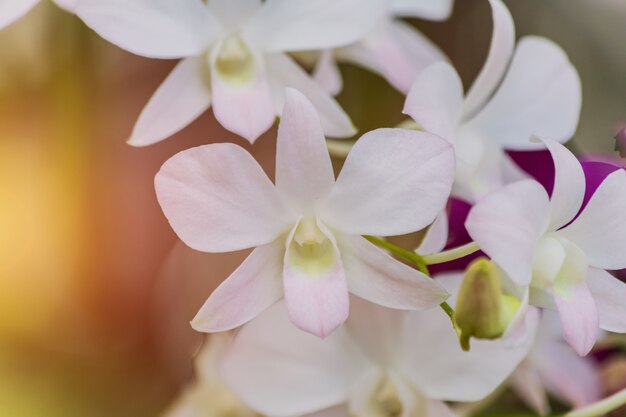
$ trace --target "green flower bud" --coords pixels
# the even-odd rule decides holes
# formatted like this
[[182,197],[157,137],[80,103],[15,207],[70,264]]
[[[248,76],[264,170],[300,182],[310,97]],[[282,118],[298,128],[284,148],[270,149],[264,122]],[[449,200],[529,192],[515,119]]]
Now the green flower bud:
[[460,333],[459,337],[462,348],[467,351],[470,347],[470,338],[485,339],[496,339],[501,337],[520,306],[520,301],[513,296],[503,294],[500,279],[500,269],[488,259],[480,258],[473,262],[466,270],[456,303],[455,318]]

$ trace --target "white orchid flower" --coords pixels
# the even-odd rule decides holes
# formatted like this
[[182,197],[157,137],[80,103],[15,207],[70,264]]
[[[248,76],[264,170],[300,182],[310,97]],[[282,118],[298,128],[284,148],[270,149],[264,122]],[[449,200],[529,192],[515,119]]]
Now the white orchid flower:
[[183,151],[165,163],[155,180],[158,199],[175,232],[189,247],[206,252],[224,252],[257,247],[244,262],[209,298],[191,324],[198,330],[209,332],[228,330],[244,324],[284,296],[290,317],[296,326],[319,336],[326,336],[346,320],[349,308],[349,292],[387,307],[403,309],[433,308],[447,298],[447,292],[425,275],[395,260],[360,235],[388,236],[404,234],[427,227],[443,207],[450,191],[454,172],[454,155],[449,143],[431,134],[399,129],[380,129],[363,135],[349,154],[339,177],[335,180],[320,122],[312,104],[298,91],[289,88],[278,132],[275,187],[261,168],[245,150],[233,144],[214,144]]
[[216,333],[210,337],[200,351],[194,362],[195,368],[195,382],[184,389],[176,400],[161,416],[166,417],[188,417],[211,416],[254,417],[259,417],[259,415],[246,406],[224,383],[218,371],[219,361],[228,348],[232,338],[229,333]]
[[535,341],[526,359],[520,364],[511,377],[512,387],[519,396],[539,414],[546,415],[551,411],[547,395],[547,391],[560,400],[570,404],[575,408],[584,407],[602,399],[602,387],[599,369],[592,358],[578,356],[564,341],[558,317],[555,313],[546,310],[542,314]]
[[321,89],[285,52],[341,46],[356,41],[374,26],[384,11],[384,0],[211,0],[206,4],[201,0],[79,0],[74,12],[102,37],[134,54],[157,58],[182,58],[182,60],[158,89],[142,112],[128,143],[138,146],[153,144],[170,136],[185,127],[212,106],[215,117],[225,128],[253,142],[273,124],[283,107],[285,86],[297,88],[313,102],[320,115],[325,133],[333,137],[349,137],[356,132],[349,118],[333,98]]
[[[0,0],[0,29],[4,28],[11,24],[25,15],[41,1],[39,0]],[[54,0],[54,3],[66,10],[71,11],[75,5],[80,0]]]
[[443,62],[433,64],[419,75],[406,100],[404,112],[410,116],[425,130],[447,139],[454,144],[457,160],[457,173],[452,194],[471,202],[511,181],[523,179],[525,175],[503,151],[540,149],[541,144],[528,142],[532,134],[564,142],[570,139],[576,130],[581,106],[581,86],[577,72],[560,47],[545,38],[530,36],[522,38],[515,48],[515,28],[509,11],[501,0],[490,0],[493,14],[494,29],[488,58],[478,77],[465,96],[459,75],[453,67]]
[[469,213],[466,224],[469,234],[485,253],[489,256],[519,285],[531,287],[531,304],[559,310],[565,338],[580,355],[588,354],[595,342],[598,334],[598,326],[605,330],[622,333],[626,332],[626,285],[604,270],[626,268],[626,171],[619,170],[608,176],[598,188],[587,205],[577,217],[585,194],[585,176],[579,161],[565,147],[554,141],[543,140],[551,153],[555,167],[555,181],[551,197],[535,180],[525,180],[508,185],[480,200]]
[[455,415],[442,401],[477,401],[488,395],[505,380],[526,355],[534,337],[529,337],[525,344],[510,348],[501,341],[476,341],[469,352],[461,351],[456,335],[446,316],[439,311],[404,312],[382,308],[355,297],[352,301],[352,311],[347,323],[324,341],[297,330],[284,318],[285,304],[279,303],[241,329],[223,358],[220,369],[224,382],[252,408],[267,415],[283,417],[313,413],[317,417],[349,415],[370,417],[409,416],[448,417]]
[[417,75],[424,69],[434,62],[447,60],[443,52],[425,36],[409,24],[402,22],[400,18],[417,18],[435,21],[446,20],[452,12],[453,0],[389,0],[387,4],[387,13],[382,16],[376,28],[356,43],[345,47],[322,51],[313,73],[316,80],[329,92],[335,96],[341,91],[343,84],[342,77],[337,65],[337,61],[349,62],[366,68],[381,75],[395,88],[404,94],[408,93]]

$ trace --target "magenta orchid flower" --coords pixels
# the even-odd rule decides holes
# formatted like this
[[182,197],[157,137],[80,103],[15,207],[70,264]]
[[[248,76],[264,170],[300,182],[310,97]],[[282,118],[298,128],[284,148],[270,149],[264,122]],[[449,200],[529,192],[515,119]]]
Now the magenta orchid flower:
[[[26,14],[41,1],[39,0],[0,0],[0,29],[1,29],[11,24]],[[78,0],[53,0],[57,5],[62,8],[69,11],[74,7]]]
[[456,334],[442,311],[405,312],[383,308],[354,297],[352,311],[347,323],[324,341],[293,328],[284,317],[285,304],[279,303],[242,328],[223,358],[220,370],[226,384],[252,408],[264,414],[280,417],[311,414],[316,417],[345,416],[411,416],[448,417],[454,414],[443,401],[477,401],[488,395],[507,378],[526,355],[532,343],[532,336],[524,344],[509,348],[501,341],[476,341],[469,352],[461,351]]
[[346,45],[355,41],[372,29],[384,11],[385,0],[248,0],[211,0],[206,4],[201,0],[80,0],[75,9],[76,14],[89,26],[109,41],[135,54],[156,58],[183,58],[155,93],[139,117],[129,141],[131,145],[142,146],[152,144],[168,137],[185,127],[212,106],[215,117],[222,126],[252,142],[271,127],[283,108],[285,87],[293,87],[303,92],[316,107],[326,134],[333,137],[348,137],[357,133],[349,118],[334,99],[327,93],[284,52],[317,49]]
[[515,28],[509,11],[501,0],[490,0],[494,25],[489,55],[483,68],[465,96],[459,75],[452,66],[444,62],[435,63],[420,74],[407,97],[404,112],[415,120],[423,129],[451,141],[454,145],[457,158],[457,173],[452,194],[473,203],[477,198],[512,181],[527,177],[503,150],[531,150],[542,146],[528,141],[532,134],[564,142],[570,139],[576,130],[581,106],[581,86],[577,72],[560,47],[545,38],[530,36],[522,38],[515,48]]
[[435,21],[446,20],[452,12],[453,0],[390,0],[387,4],[387,13],[383,15],[375,28],[360,40],[352,45],[332,50],[323,50],[313,73],[316,80],[328,91],[334,95],[341,91],[343,82],[336,61],[349,62],[366,68],[381,75],[395,88],[404,94],[408,92],[416,76],[425,68],[434,62],[447,60],[442,51],[426,37],[409,24],[403,22],[398,18],[417,18]]
[[278,132],[275,187],[261,168],[245,150],[233,144],[214,144],[183,151],[165,163],[155,179],[158,201],[176,233],[189,247],[206,252],[225,252],[257,247],[244,262],[209,298],[191,324],[199,331],[214,332],[235,328],[250,320],[284,296],[291,321],[299,328],[319,336],[326,336],[346,320],[349,309],[349,292],[387,307],[403,309],[433,308],[447,297],[448,293],[425,275],[395,260],[360,235],[388,236],[404,234],[427,227],[444,206],[452,184],[454,169],[454,153],[447,142],[431,134],[399,129],[380,129],[363,135],[351,151],[339,176],[335,181],[320,122],[313,106],[301,93],[291,89],[286,92],[286,102]]
[[512,387],[519,396],[525,402],[539,414],[546,415],[551,411],[547,396],[548,392],[560,400],[570,404],[575,408],[587,406],[601,399],[602,395],[602,388],[599,369],[592,358],[578,356],[564,341],[558,317],[554,312],[544,311],[541,318],[534,344],[525,360],[520,364],[511,377]]
[[483,198],[471,210],[466,222],[466,227],[470,235],[479,245],[519,286],[530,286],[532,304],[558,310],[565,338],[580,355],[586,355],[591,350],[598,336],[598,327],[613,332],[626,333],[626,285],[609,274],[606,270],[626,268],[626,170],[615,171],[604,180],[580,214],[576,217],[581,207],[585,193],[585,177],[579,161],[565,147],[554,141],[543,140],[552,155],[555,167],[555,178],[553,191],[550,197],[542,186],[534,180],[525,180],[511,184]]

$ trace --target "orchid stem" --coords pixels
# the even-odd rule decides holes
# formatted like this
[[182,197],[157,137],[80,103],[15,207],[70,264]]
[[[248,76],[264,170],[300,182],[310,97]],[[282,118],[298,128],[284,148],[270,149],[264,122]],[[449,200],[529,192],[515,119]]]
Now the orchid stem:
[[[411,251],[398,246],[378,237],[370,236],[364,236],[365,239],[382,248],[387,250],[398,257],[407,261],[415,265],[419,271],[432,278],[428,269],[427,265],[424,261],[423,257]],[[454,319],[454,309],[445,301],[439,305],[442,309],[449,317],[455,330],[458,330]]]
[[439,264],[459,259],[474,253],[480,250],[478,244],[474,242],[470,242],[470,243],[445,251],[428,255],[420,256],[421,260],[427,265]]
[[574,410],[562,415],[562,417],[600,417],[626,404],[626,388],[610,396],[588,406]]

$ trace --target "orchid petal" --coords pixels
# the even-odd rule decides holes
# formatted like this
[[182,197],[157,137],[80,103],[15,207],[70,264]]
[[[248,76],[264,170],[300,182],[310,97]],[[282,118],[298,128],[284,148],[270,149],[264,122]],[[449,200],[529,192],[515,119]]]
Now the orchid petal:
[[426,415],[430,417],[457,417],[457,414],[453,412],[450,408],[446,403],[442,401],[432,400],[428,399],[426,405]]
[[587,275],[587,284],[596,303],[598,311],[600,323],[600,327],[605,330],[618,333],[626,333],[626,284],[602,269],[589,268]]
[[360,236],[348,236],[340,235],[338,243],[340,247],[348,281],[350,292],[371,302],[390,308],[410,310],[421,310],[435,307],[446,299],[450,295],[434,281],[422,273],[394,259],[384,251]]
[[334,51],[331,49],[327,49],[322,51],[313,72],[313,77],[317,83],[323,87],[325,91],[334,96],[338,94],[343,89],[343,79],[337,63],[334,56]]
[[510,380],[512,387],[525,403],[536,412],[542,416],[550,413],[550,406],[547,395],[540,377],[538,370],[527,361],[523,361],[512,375]]
[[344,404],[337,406],[333,407],[317,412],[307,414],[303,417],[345,417],[349,415],[347,406]]
[[274,97],[277,114],[281,114],[284,103],[286,87],[292,87],[298,90],[308,98],[317,110],[325,135],[332,137],[351,137],[357,132],[349,117],[334,99],[301,68],[289,57],[283,54],[266,55],[266,62]]
[[[306,219],[302,219],[292,230],[287,241],[287,250],[284,256],[283,281],[285,300],[290,319],[300,329],[320,337],[325,338],[347,320],[349,312],[349,295],[345,272],[342,263],[342,259],[333,236],[318,220],[315,225],[306,224]],[[318,227],[317,233],[323,235],[318,237],[323,239],[323,243],[317,243],[318,247],[313,257],[309,254],[309,250],[299,241],[297,236],[299,229],[308,227]]]
[[550,200],[551,222],[549,226],[551,230],[556,230],[565,225],[575,217],[581,207],[585,194],[586,182],[584,172],[580,163],[576,157],[566,148],[558,142],[551,140],[542,140],[551,153],[555,168],[554,186]]
[[[453,401],[477,401],[488,395],[508,377],[527,354],[532,344],[533,337],[529,337],[524,344],[513,347],[506,346],[502,340],[490,341],[477,340],[472,342],[472,347],[469,352],[461,351],[456,333],[450,324],[447,316],[439,310],[407,313],[404,329],[404,342],[398,357],[397,365],[418,390],[431,399]],[[530,329],[532,334],[537,329]]]
[[412,17],[435,21],[442,21],[448,19],[452,12],[454,0],[392,0],[389,7],[394,15],[405,17]]
[[211,96],[208,84],[205,79],[203,62],[198,58],[188,58],[181,61],[175,68],[154,94],[142,112],[134,128],[128,143],[134,146],[147,146],[158,142],[170,136],[184,128],[208,109],[211,101]]
[[585,253],[591,266],[606,269],[620,269],[626,267],[626,209],[626,171],[618,170],[609,175],[598,188],[583,211],[571,224],[560,230],[558,234],[570,240],[580,247]]
[[493,92],[500,82],[506,71],[510,61],[515,45],[515,26],[511,15],[505,4],[500,0],[489,0],[492,12],[493,24],[493,32],[488,57],[481,71],[466,95],[466,99],[463,106],[463,117],[467,120],[479,111],[491,96]]
[[198,331],[211,333],[229,330],[241,326],[257,316],[263,311],[282,298],[283,290],[281,281],[282,269],[282,259],[285,250],[283,241],[279,239],[271,243],[256,248],[246,259],[210,296],[191,323],[193,328]]
[[398,20],[389,20],[377,28],[360,42],[368,57],[367,62],[372,62],[378,72],[395,88],[405,94],[409,91],[417,75],[430,65],[438,61],[445,61],[446,57],[434,43],[410,25]]
[[508,72],[497,91],[489,102],[468,124],[468,128],[480,132],[498,142],[505,148],[513,150],[524,150],[540,148],[541,144],[530,142],[529,138],[534,135],[564,142],[572,137],[577,127],[581,104],[581,86],[577,72],[561,48],[549,40],[538,37],[525,37],[519,42]]
[[441,251],[445,248],[449,234],[449,229],[448,216],[445,209],[439,213],[439,214],[433,223],[428,228],[419,246],[416,250],[416,252],[422,255],[432,254]]
[[360,39],[373,28],[384,15],[386,11],[386,0],[317,0],[313,2],[308,0],[267,0],[251,22],[244,34],[247,38],[253,40],[266,52],[278,52],[308,50],[332,48],[350,44]]
[[549,202],[547,194],[541,185],[531,180],[527,180],[511,184],[483,198],[471,210],[465,224],[470,236],[479,244],[480,248],[496,262],[509,276],[516,284],[523,285],[530,283],[532,263],[537,243],[546,229],[549,218]]
[[242,328],[222,360],[221,373],[227,385],[253,408],[264,414],[279,417],[287,417],[309,413],[335,406],[347,401],[353,384],[370,364],[357,347],[341,328],[324,340],[299,330],[289,322],[285,305],[281,302],[273,306],[260,316]]
[[585,281],[588,266],[583,252],[573,244],[566,245],[567,255],[555,281],[553,292],[555,303],[559,313],[565,339],[576,351],[581,356],[586,355],[593,347],[598,336],[599,320],[596,303]]
[[6,27],[20,18],[30,11],[33,7],[39,3],[39,0],[0,0],[0,29]]
[[294,221],[294,217],[287,210],[271,182],[250,154],[238,146],[227,143],[206,145],[182,151],[167,161],[155,178],[155,183],[158,200],[173,229],[186,244],[194,249],[207,252],[227,252],[261,245],[272,241],[285,232]]
[[447,142],[429,133],[398,129],[380,129],[366,133],[358,140],[349,154],[327,203],[320,214],[329,225],[348,234],[385,236],[400,235],[419,230],[430,224],[444,207],[449,196],[454,174],[454,152]]
[[208,5],[209,8],[226,31],[231,33],[241,29],[243,26],[262,6],[262,0],[211,0]]
[[309,100],[297,90],[289,88],[285,94],[285,103],[278,131],[276,165],[276,186],[279,192],[288,197],[295,206],[302,212],[309,210],[321,199],[325,198],[331,191],[335,181],[332,165],[319,118],[315,109]]
[[551,393],[559,398],[564,399],[575,408],[589,405],[601,399],[601,383],[599,371],[591,359],[581,358],[568,346],[562,343],[553,342],[542,345],[534,360],[544,385]]
[[445,62],[440,62],[430,66],[418,76],[407,97],[403,112],[408,115],[427,131],[435,134],[449,141],[454,141],[454,132],[460,117],[463,100],[463,87],[459,75],[451,65]]
[[201,0],[183,0],[175,2],[168,0],[82,0],[76,4],[73,10],[87,25],[105,39],[121,48],[138,55],[155,58],[181,58],[199,55],[207,49],[219,30],[218,24]]
[[251,79],[232,79],[227,75],[221,74],[217,67],[217,53],[221,47],[217,46],[211,60],[211,82],[213,98],[213,112],[219,123],[228,130],[243,137],[252,143],[272,126],[276,117],[271,90],[260,57],[255,57],[256,64],[253,69],[255,73],[250,75]]

